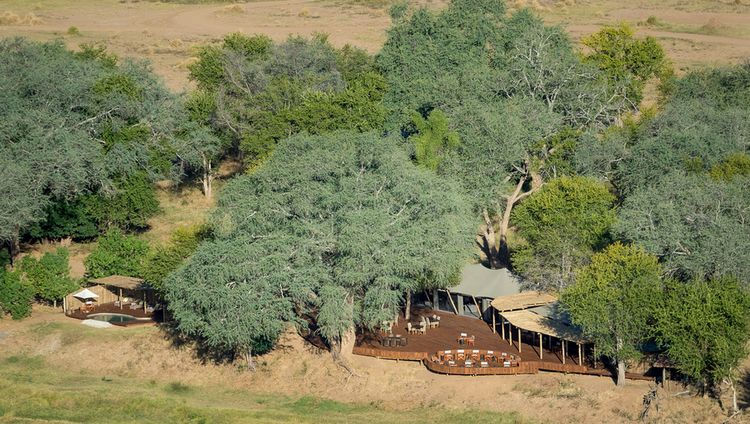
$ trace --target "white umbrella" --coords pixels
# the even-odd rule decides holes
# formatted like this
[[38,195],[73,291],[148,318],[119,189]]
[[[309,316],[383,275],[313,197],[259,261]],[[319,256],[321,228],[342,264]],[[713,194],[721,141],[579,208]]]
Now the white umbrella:
[[83,300],[94,299],[98,298],[99,296],[98,295],[87,288],[86,288],[73,295],[75,297]]

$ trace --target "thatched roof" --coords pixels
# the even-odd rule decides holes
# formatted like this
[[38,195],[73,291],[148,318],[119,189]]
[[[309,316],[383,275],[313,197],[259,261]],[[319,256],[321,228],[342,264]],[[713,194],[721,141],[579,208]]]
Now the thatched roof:
[[546,293],[534,291],[529,291],[497,297],[491,301],[492,307],[501,312],[519,310],[550,304],[558,299],[554,296]]
[[513,325],[524,330],[543,334],[566,340],[582,343],[588,342],[582,336],[580,329],[571,325],[565,317],[555,317],[551,311],[555,308],[544,307],[513,311],[503,312],[500,314]]
[[132,290],[138,289],[143,290],[149,289],[149,287],[145,286],[143,279],[132,277],[116,275],[100,278],[90,280],[92,283],[109,286]]

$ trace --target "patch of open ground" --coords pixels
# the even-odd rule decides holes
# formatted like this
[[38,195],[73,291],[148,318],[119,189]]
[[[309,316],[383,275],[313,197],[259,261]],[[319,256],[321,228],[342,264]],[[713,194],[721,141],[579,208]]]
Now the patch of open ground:
[[[393,0],[271,0],[232,4],[216,3],[187,4],[114,0],[4,0],[0,5],[0,37],[25,36],[35,39],[61,39],[72,49],[83,43],[104,42],[110,50],[120,55],[148,59],[173,90],[189,89],[187,65],[193,61],[196,46],[217,40],[228,32],[264,33],[279,41],[292,34],[309,35],[318,32],[328,33],[332,42],[338,46],[349,43],[376,53],[385,39],[385,31],[391,23],[386,10]],[[679,70],[710,65],[738,62],[750,56],[750,0],[668,0],[661,2],[638,0],[626,2],[615,0],[517,0],[508,2],[511,7],[533,7],[550,23],[564,25],[576,40],[598,30],[602,25],[629,21],[641,35],[651,35],[660,40]],[[418,2],[431,7],[442,7],[446,0],[428,0]]]
[[[359,422],[370,422],[387,419],[397,422],[451,422],[443,417],[458,417],[461,413],[478,414],[464,422],[515,422],[518,416],[530,422],[581,423],[609,423],[632,422],[641,411],[642,396],[649,390],[650,383],[633,381],[618,390],[609,378],[542,373],[535,375],[469,377],[432,374],[419,363],[390,361],[355,356],[350,359],[356,375],[352,376],[332,362],[328,353],[307,345],[293,331],[284,336],[277,350],[258,358],[258,370],[252,373],[230,364],[218,364],[198,357],[190,345],[175,346],[158,327],[91,329],[46,308],[22,322],[0,321],[0,331],[7,334],[0,342],[0,381],[16,381],[19,385],[17,407],[48,398],[51,392],[92,394],[105,390],[96,399],[102,401],[112,394],[119,409],[129,394],[139,399],[153,399],[160,406],[149,410],[181,405],[185,408],[199,408],[195,414],[237,413],[237,409],[251,412],[268,407],[269,417],[289,417],[296,422],[306,422],[301,415],[282,415],[300,399],[323,399],[347,404],[336,407],[346,411],[361,411],[344,416]],[[682,423],[720,422],[725,415],[713,400],[673,395],[683,390],[677,383],[662,393],[658,412],[651,413],[651,422]],[[237,418],[234,422],[278,422],[248,420],[245,415],[228,415]],[[12,362],[36,361],[33,366],[20,368]],[[0,412],[12,410],[6,399],[0,401]],[[58,402],[82,402],[76,395],[71,399],[59,396]],[[491,411],[493,415],[476,411]]]

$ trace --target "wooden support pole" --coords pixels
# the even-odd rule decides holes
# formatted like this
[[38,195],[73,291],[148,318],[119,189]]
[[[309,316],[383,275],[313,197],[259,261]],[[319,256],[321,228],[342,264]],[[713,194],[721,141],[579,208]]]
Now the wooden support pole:
[[548,336],[548,350],[552,351],[552,336]]
[[482,311],[475,297],[473,295],[471,296],[476,307],[478,312],[479,318],[480,319],[482,319]]
[[597,365],[597,360],[596,349],[595,345],[592,345],[593,357],[593,365],[595,369]]
[[[512,347],[513,343],[513,335],[512,326],[509,321],[508,329],[509,331],[509,343]],[[504,330],[504,327],[503,328]]]
[[563,339],[561,342],[562,348],[562,364],[565,365],[566,361],[566,349],[565,349],[567,341]]
[[543,359],[543,337],[542,333],[538,333],[539,335],[539,348],[540,348],[539,352],[539,356],[540,360]]
[[502,315],[499,314],[500,318],[502,339],[504,340],[506,339],[505,330],[505,320]]
[[497,333],[496,328],[496,315],[495,311],[493,307],[489,307],[491,308],[492,320],[492,326],[493,334],[495,334]]
[[578,362],[579,366],[582,366],[582,347],[581,343],[577,343],[578,347]]
[[518,350],[520,354],[522,349],[521,334],[521,328],[519,327],[517,328],[518,332]]
[[122,288],[119,288],[118,302],[121,310],[123,309],[122,300]]
[[452,296],[449,290],[446,289],[446,292],[451,305],[453,308],[456,315],[459,315],[458,309],[453,301]]

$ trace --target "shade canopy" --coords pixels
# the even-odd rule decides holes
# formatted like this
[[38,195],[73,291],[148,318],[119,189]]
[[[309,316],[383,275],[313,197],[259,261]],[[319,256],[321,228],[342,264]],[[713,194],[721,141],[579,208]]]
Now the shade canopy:
[[98,295],[87,288],[84,288],[84,289],[74,294],[73,296],[77,298],[85,300],[88,299],[95,299],[99,297]]
[[449,288],[451,292],[479,298],[493,298],[519,293],[521,289],[519,278],[506,269],[490,269],[480,264],[468,264],[462,269],[461,278],[459,285]]
[[97,284],[125,289],[130,290],[145,290],[149,288],[144,285],[144,280],[142,279],[133,277],[116,275],[106,277],[89,280]]
[[526,309],[539,306],[548,305],[553,303],[558,299],[554,296],[546,293],[535,291],[529,291],[505,296],[499,296],[492,300],[491,305],[500,312]]
[[555,337],[561,339],[581,343],[587,342],[579,328],[571,324],[566,314],[560,312],[556,304],[521,310],[502,312],[501,315],[514,326],[522,329]]

